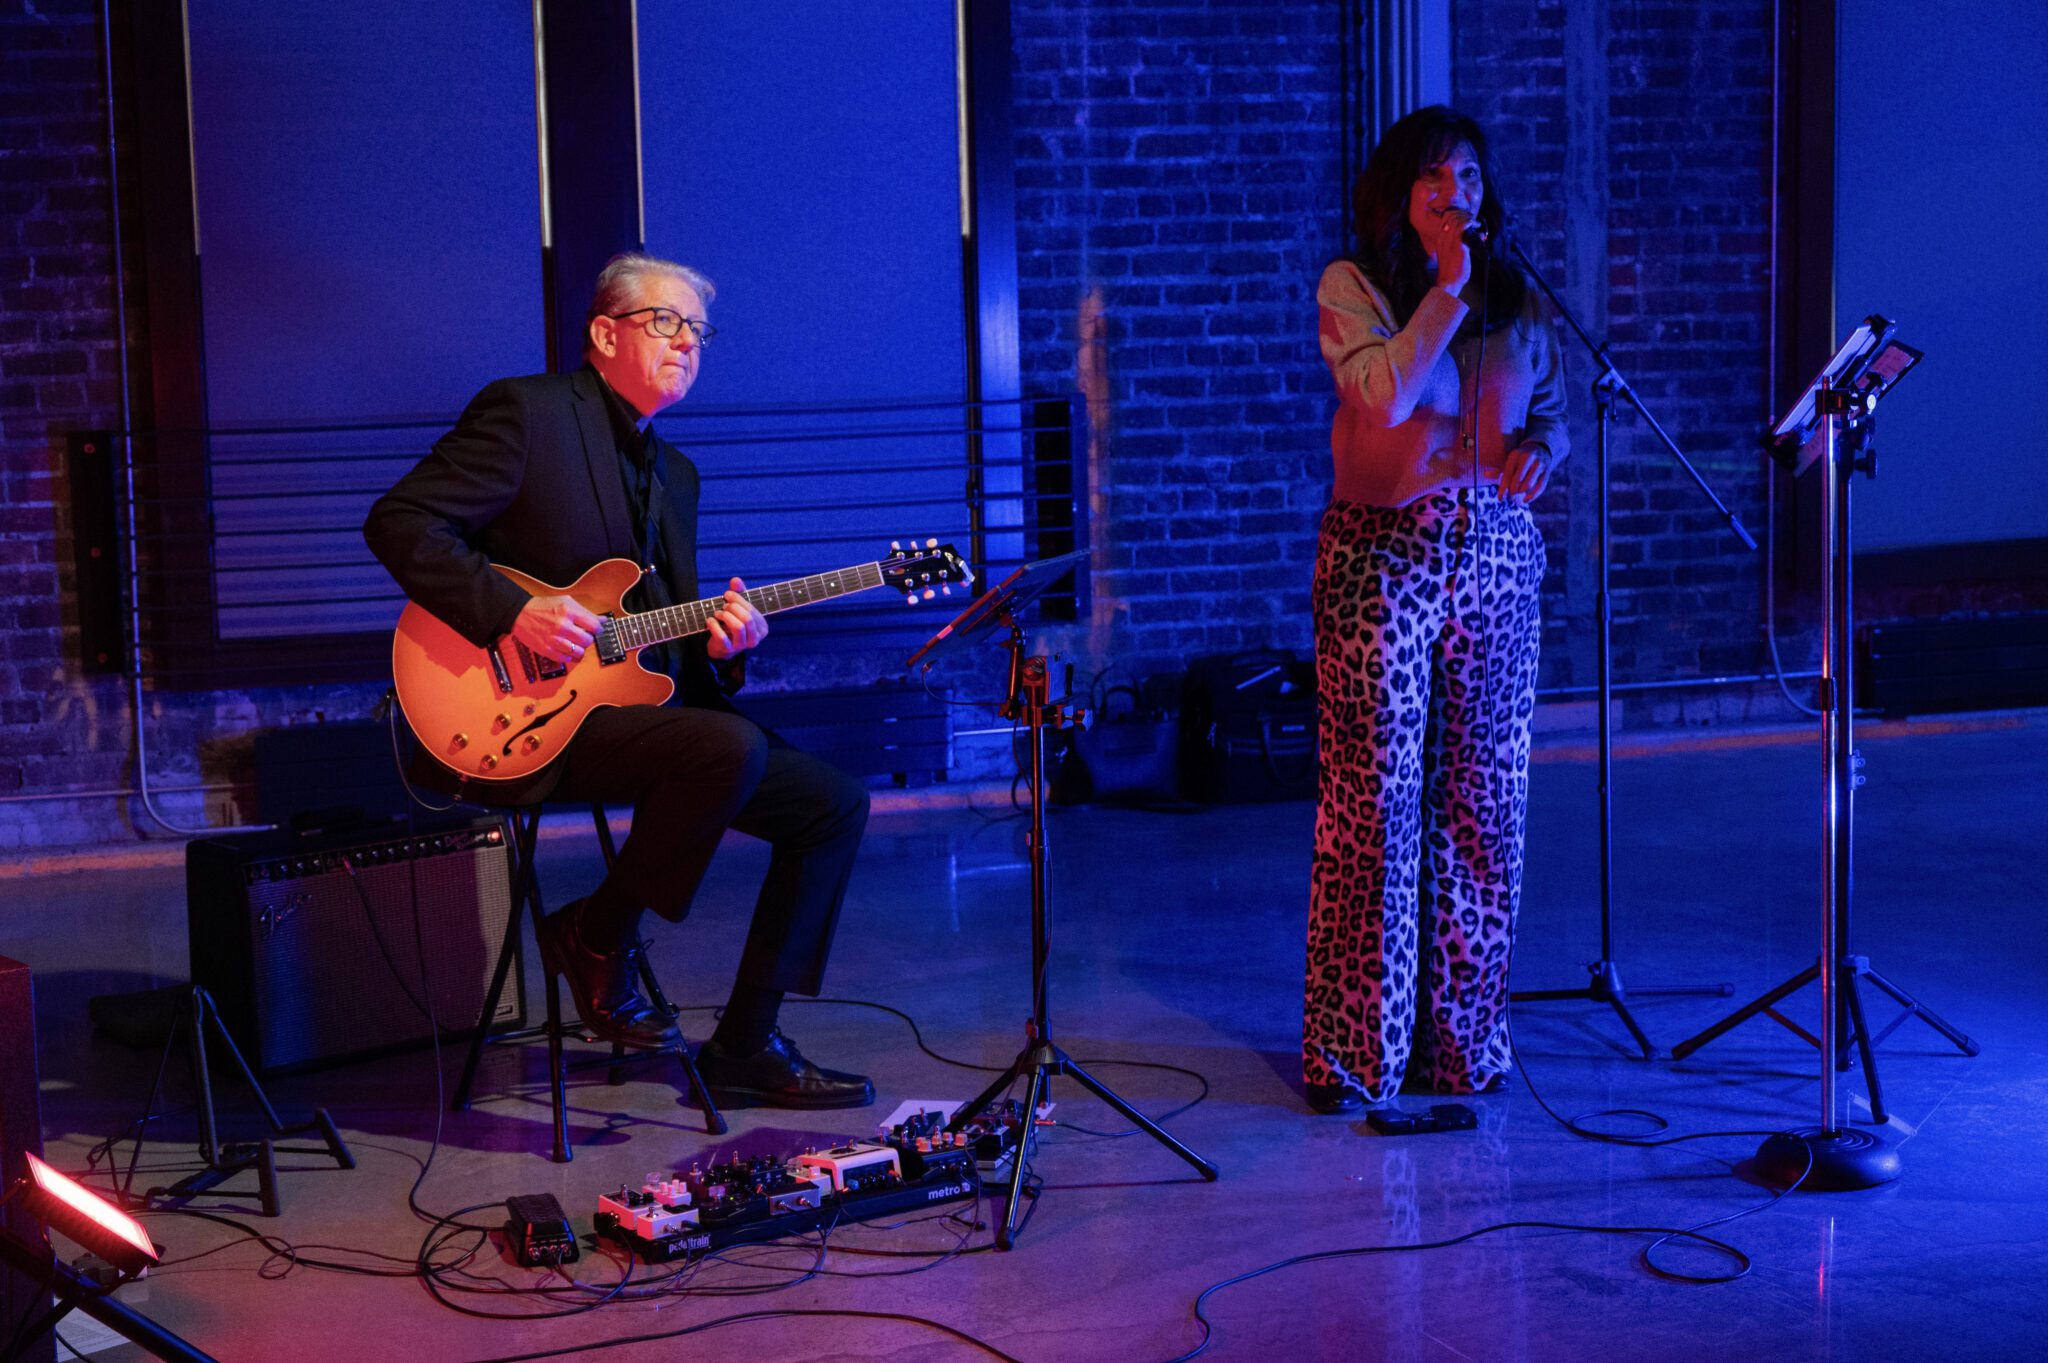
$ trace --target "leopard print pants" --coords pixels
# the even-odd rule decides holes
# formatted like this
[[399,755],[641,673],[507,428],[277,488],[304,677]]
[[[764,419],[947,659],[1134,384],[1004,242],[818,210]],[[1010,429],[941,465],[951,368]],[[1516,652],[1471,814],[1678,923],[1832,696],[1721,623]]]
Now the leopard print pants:
[[1375,1103],[1393,1096],[1414,1064],[1411,1085],[1440,1093],[1472,1093],[1508,1068],[1508,963],[1520,891],[1544,550],[1530,510],[1485,487],[1433,494],[1399,509],[1334,501],[1323,517],[1314,585],[1321,765],[1307,950],[1303,1058],[1307,1082],[1346,1085]]

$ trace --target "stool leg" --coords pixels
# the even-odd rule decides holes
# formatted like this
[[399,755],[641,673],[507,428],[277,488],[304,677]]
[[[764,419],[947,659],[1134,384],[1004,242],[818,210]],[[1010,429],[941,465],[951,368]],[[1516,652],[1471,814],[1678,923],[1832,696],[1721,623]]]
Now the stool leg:
[[[563,1044],[564,1031],[559,993],[560,976],[547,963],[543,953],[543,972],[546,978],[548,1061],[553,1131],[552,1162],[571,1163],[573,1155],[568,1133]],[[544,910],[537,872],[528,875],[529,892],[527,906],[538,943]],[[540,812],[538,805],[532,812],[533,839],[536,844]]]
[[[673,1050],[684,1073],[687,1092],[703,1113],[707,1132],[714,1135],[726,1133],[728,1126],[697,1069],[686,1040],[680,1040]],[[651,1004],[668,1017],[676,1018],[681,1011],[665,995],[644,954],[641,960],[641,979]]]
[[715,1135],[722,1135],[728,1131],[728,1123],[718,1108],[694,1061],[686,1042],[679,1041],[672,1051],[684,1073],[687,1092],[694,1098],[704,1117],[706,1132]]
[[[608,874],[616,862],[616,847],[604,805],[601,801],[591,804],[594,828],[598,838],[604,865]],[[607,1084],[614,1087],[621,1086],[626,1081],[625,1064],[628,1049],[621,1043],[612,1044],[611,1062],[607,1067]],[[642,957],[642,973],[644,979],[647,967]]]
[[[727,1133],[729,1128],[696,1066],[686,1041],[681,1041],[672,1049],[684,1073],[687,1093],[701,1110],[708,1134],[721,1135]],[[661,1013],[671,1019],[679,1017],[680,1009],[667,998],[644,953],[640,960],[640,977],[649,1002]],[[616,858],[615,843],[603,803],[592,804],[593,819],[607,871]],[[615,1085],[624,1082],[620,1062],[624,1055],[624,1047],[614,1045],[613,1062],[608,1070],[609,1082]]]
[[552,1162],[567,1163],[573,1160],[566,1117],[565,1073],[559,993],[559,978],[553,971],[547,971],[547,1026],[548,1056],[554,1135]]
[[468,1110],[481,1053],[489,1038],[490,1024],[502,995],[516,951],[527,881],[533,862],[533,834],[522,814],[515,814],[513,821],[515,867],[508,919],[491,983],[477,1019],[475,1033],[468,1048],[460,1080],[455,1090],[451,1106],[456,1111]]

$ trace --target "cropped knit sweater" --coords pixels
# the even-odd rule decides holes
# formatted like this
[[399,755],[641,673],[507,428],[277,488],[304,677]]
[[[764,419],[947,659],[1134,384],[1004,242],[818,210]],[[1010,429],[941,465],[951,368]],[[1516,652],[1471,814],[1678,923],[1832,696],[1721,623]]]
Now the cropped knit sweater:
[[[1326,268],[1318,289],[1320,347],[1340,398],[1332,433],[1336,500],[1392,507],[1472,481],[1472,462],[1462,447],[1461,398],[1468,400],[1479,340],[1451,341],[1469,310],[1465,302],[1436,287],[1425,293],[1405,327],[1395,325],[1388,301],[1352,261],[1340,260]],[[1533,289],[1521,315],[1512,325],[1486,335],[1475,441],[1480,483],[1497,484],[1508,453],[1524,444],[1544,447],[1554,466],[1569,450],[1560,352],[1552,328],[1538,310]]]

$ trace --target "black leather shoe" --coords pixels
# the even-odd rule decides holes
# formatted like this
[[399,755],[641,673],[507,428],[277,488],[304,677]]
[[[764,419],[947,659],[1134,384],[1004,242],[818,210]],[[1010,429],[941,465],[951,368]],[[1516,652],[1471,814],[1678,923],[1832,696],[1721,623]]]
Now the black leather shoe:
[[1361,1110],[1365,1105],[1364,1095],[1356,1089],[1342,1084],[1305,1083],[1305,1093],[1309,1106],[1318,1113],[1332,1115]]
[[808,1061],[778,1027],[763,1050],[748,1056],[732,1056],[715,1039],[706,1042],[697,1053],[697,1067],[718,1103],[804,1109],[823,1109],[867,1106],[875,1100],[873,1086],[865,1076],[823,1069]]
[[616,953],[598,953],[585,948],[576,927],[582,899],[542,919],[537,934],[546,967],[565,979],[577,1015],[586,1030],[600,1038],[634,1048],[656,1050],[680,1044],[680,1034],[672,1019],[650,1005],[639,992],[638,977],[645,944],[637,938]]

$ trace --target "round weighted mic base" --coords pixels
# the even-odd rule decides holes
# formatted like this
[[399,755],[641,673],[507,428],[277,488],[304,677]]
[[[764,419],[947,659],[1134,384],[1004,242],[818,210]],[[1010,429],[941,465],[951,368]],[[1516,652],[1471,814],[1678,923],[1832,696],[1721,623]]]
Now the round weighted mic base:
[[1797,1182],[1802,1191],[1844,1191],[1871,1188],[1900,1178],[1902,1171],[1899,1151],[1871,1133],[1852,1129],[1830,1131],[1809,1127],[1776,1134],[1763,1141],[1753,1163],[1759,1177],[1774,1186],[1787,1187]]

